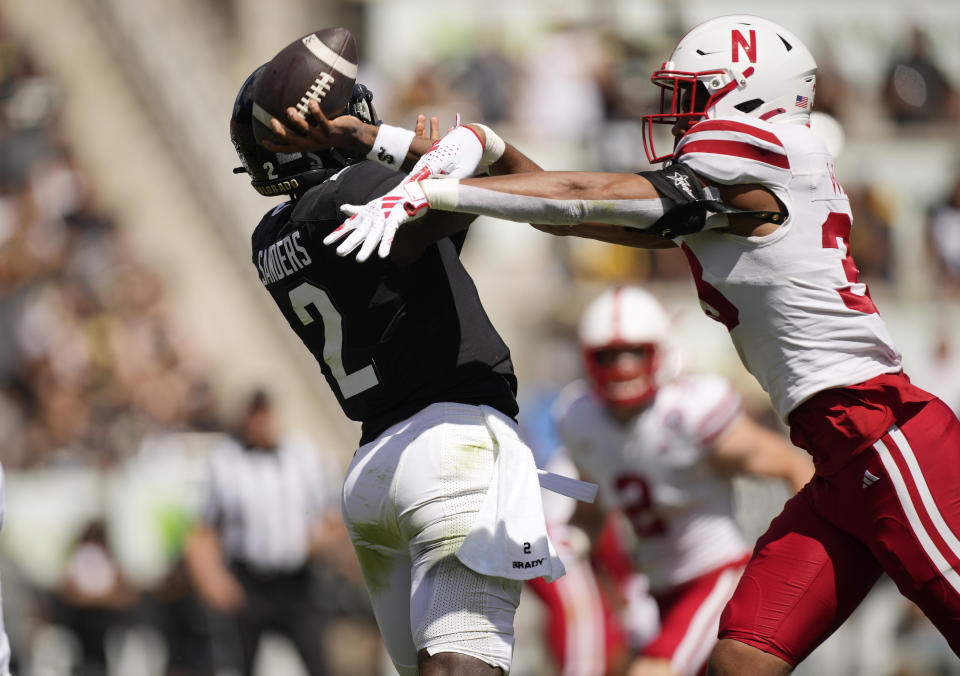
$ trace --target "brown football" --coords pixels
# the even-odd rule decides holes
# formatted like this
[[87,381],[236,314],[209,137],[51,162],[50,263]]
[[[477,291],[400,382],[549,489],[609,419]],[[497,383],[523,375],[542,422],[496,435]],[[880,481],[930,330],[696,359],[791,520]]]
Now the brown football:
[[334,116],[343,112],[352,94],[357,74],[357,52],[356,43],[350,31],[342,27],[332,27],[313,32],[291,43],[283,49],[267,64],[254,89],[253,98],[254,135],[258,142],[275,137],[270,128],[270,118],[274,117],[285,125],[288,120],[285,110],[293,106],[306,115],[308,100],[316,99],[325,115]]

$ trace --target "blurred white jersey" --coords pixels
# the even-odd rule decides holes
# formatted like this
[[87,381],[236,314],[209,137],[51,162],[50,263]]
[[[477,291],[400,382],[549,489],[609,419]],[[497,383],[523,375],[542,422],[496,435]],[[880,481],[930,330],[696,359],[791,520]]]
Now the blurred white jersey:
[[742,361],[769,394],[776,411],[784,420],[797,405],[821,390],[859,383],[881,374],[900,371],[900,356],[859,275],[848,248],[852,217],[848,198],[834,176],[833,159],[822,142],[807,127],[770,123],[747,117],[704,120],[691,128],[678,145],[673,156],[701,176],[721,184],[759,184],[769,189],[786,206],[789,216],[772,234],[762,237],[744,237],[707,230],[677,238],[690,264],[705,313],[726,325]]
[[655,592],[689,581],[750,553],[733,517],[733,490],[731,480],[714,472],[709,462],[710,447],[742,414],[740,399],[725,380],[715,376],[699,375],[682,377],[660,387],[652,403],[625,426],[612,419],[603,404],[581,380],[570,385],[560,394],[554,410],[558,431],[569,454],[585,476],[599,484],[598,498],[606,509],[621,509],[631,522],[639,541],[638,554],[641,570],[649,576],[651,590]]

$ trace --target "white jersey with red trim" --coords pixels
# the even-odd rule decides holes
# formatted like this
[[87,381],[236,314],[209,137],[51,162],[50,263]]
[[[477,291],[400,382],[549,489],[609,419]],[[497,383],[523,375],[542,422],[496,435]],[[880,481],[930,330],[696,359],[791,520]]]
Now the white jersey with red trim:
[[771,234],[761,237],[743,237],[711,229],[676,238],[688,258],[702,305],[708,315],[726,325],[742,361],[769,394],[776,411],[785,421],[791,410],[818,391],[859,383],[884,373],[899,372],[902,359],[860,276],[848,249],[852,217],[849,200],[834,175],[833,159],[822,142],[806,127],[733,117],[703,121],[693,126],[680,141],[673,156],[701,176],[721,184],[759,184],[770,190],[785,206],[789,217]]
[[638,554],[641,570],[649,577],[651,590],[659,591],[693,579],[750,553],[734,519],[732,481],[712,469],[709,457],[712,444],[743,416],[740,398],[722,378],[707,375],[683,376],[660,387],[653,401],[625,426],[611,418],[603,403],[582,380],[565,387],[555,404],[554,415],[563,445],[583,475],[599,485],[598,498],[605,509],[621,509],[630,520],[639,541]]

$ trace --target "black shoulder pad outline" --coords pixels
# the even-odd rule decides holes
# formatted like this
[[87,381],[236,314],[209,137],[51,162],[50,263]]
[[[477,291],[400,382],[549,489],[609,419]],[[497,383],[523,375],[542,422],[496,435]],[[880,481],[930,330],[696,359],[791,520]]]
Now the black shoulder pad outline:
[[734,208],[710,197],[692,168],[680,163],[675,163],[660,170],[640,172],[658,191],[662,196],[674,202],[674,206],[651,226],[643,230],[667,238],[672,238],[700,231],[704,227],[708,212],[746,215],[765,222],[782,223],[786,215],[780,212],[762,211],[747,211]]

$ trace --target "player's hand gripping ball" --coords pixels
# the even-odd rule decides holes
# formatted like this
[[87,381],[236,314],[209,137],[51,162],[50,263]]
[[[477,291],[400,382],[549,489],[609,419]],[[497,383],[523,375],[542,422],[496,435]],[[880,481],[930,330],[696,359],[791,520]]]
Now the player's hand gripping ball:
[[253,95],[254,136],[260,144],[266,139],[278,142],[270,127],[271,116],[282,122],[287,120],[286,110],[291,106],[302,114],[307,117],[309,100],[317,100],[322,111],[329,119],[343,113],[352,94],[357,74],[357,50],[355,41],[350,31],[341,27],[333,27],[311,33],[293,42],[282,50],[268,63],[255,88]]

